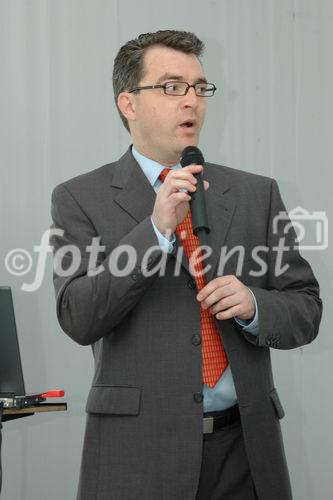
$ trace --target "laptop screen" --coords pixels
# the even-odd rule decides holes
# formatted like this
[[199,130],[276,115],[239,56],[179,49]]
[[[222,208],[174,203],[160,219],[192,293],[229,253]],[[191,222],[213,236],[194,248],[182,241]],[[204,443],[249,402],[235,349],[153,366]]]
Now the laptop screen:
[[24,382],[20,355],[13,304],[12,295],[10,287],[0,287],[0,393],[2,396],[7,395],[23,396],[25,392]]

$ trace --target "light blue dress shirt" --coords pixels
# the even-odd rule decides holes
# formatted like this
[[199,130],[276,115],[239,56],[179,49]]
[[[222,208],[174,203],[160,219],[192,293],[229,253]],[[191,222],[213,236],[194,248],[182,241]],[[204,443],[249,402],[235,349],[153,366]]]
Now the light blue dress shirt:
[[[213,388],[209,388],[206,384],[203,384],[203,407],[205,412],[221,410],[231,407],[236,403],[237,399],[235,388],[230,366],[229,364],[221,377]],[[157,162],[150,159],[142,155],[132,145],[132,153],[156,193],[162,184],[158,177],[165,167]],[[234,319],[245,331],[255,335],[259,335],[259,317],[257,303],[254,294],[250,291],[254,298],[256,310],[255,316],[251,322],[241,320],[235,317]],[[173,244],[175,241],[175,234],[170,241],[161,234],[152,221],[153,227],[158,239],[161,249],[166,252],[171,253],[173,249]],[[169,168],[178,169],[182,168],[179,163]]]

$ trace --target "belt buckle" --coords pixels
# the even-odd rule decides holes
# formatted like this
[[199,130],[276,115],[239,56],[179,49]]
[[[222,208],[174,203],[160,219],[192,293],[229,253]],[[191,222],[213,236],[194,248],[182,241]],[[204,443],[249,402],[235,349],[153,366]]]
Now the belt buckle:
[[203,420],[203,433],[205,434],[209,433],[213,433],[214,421],[214,417],[210,416],[208,417],[204,417]]

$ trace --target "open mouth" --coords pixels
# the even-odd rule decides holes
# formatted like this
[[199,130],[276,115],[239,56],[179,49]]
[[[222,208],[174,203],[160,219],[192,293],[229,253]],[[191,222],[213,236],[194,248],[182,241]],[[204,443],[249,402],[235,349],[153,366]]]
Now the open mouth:
[[183,128],[185,128],[190,129],[194,127],[195,123],[194,121],[188,120],[184,122],[179,125]]

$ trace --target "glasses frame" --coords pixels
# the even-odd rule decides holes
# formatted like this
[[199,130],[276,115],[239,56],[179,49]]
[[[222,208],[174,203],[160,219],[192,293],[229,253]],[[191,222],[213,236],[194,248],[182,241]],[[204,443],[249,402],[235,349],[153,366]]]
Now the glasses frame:
[[[213,83],[208,82],[204,82],[198,83],[191,85],[187,82],[173,81],[169,81],[164,84],[153,85],[147,86],[141,86],[135,87],[129,90],[128,93],[132,93],[137,91],[155,89],[162,89],[164,90],[164,94],[170,96],[185,96],[188,92],[190,88],[193,88],[197,97],[210,97],[214,96],[215,92],[216,92],[217,88]],[[171,83],[175,83],[179,84],[180,83],[188,85],[183,94],[171,94],[166,92],[166,86],[169,84],[173,84]],[[206,95],[201,95],[197,93],[196,86],[202,85],[203,84],[207,85],[211,85],[214,87],[211,89],[213,93],[210,95],[204,96]]]

